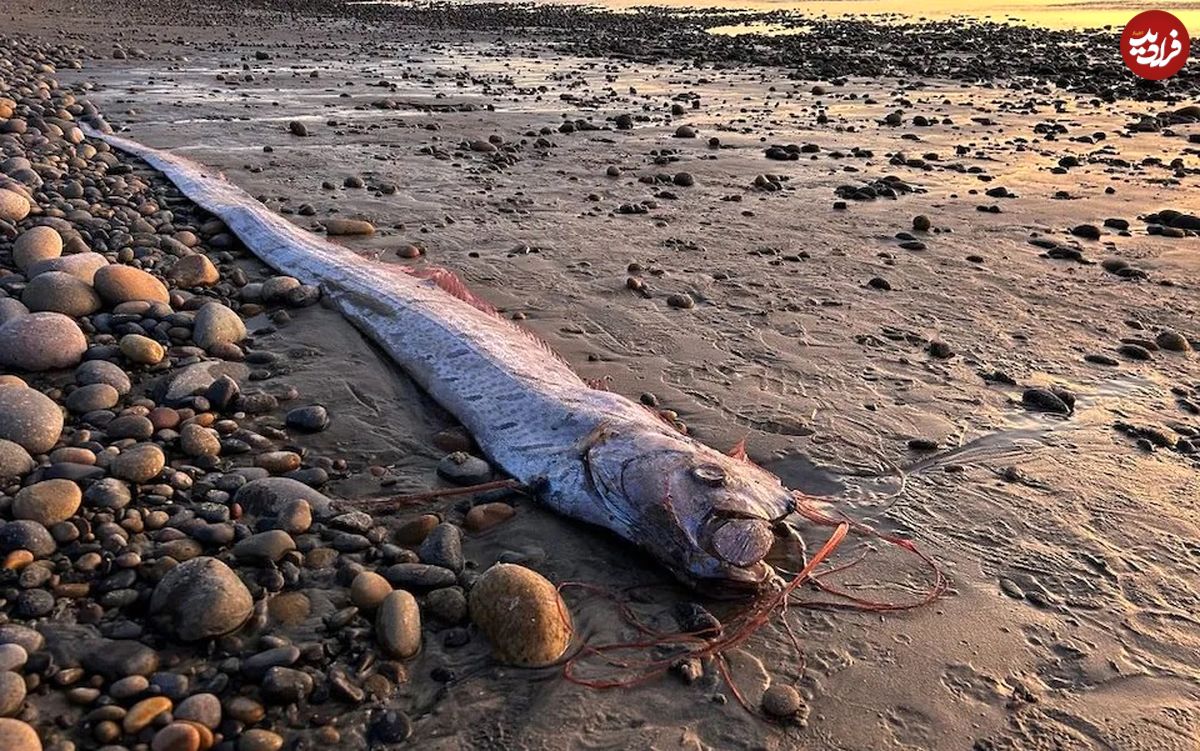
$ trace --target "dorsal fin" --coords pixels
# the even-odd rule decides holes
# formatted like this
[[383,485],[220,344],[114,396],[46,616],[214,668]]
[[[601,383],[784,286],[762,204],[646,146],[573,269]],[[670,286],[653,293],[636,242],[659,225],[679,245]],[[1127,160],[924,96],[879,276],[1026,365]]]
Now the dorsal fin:
[[728,456],[736,460],[752,463],[747,454],[746,445],[747,438],[744,437],[728,451]]
[[424,267],[403,267],[408,273],[417,278],[430,281],[449,294],[488,314],[499,316],[498,310],[489,303],[473,294],[462,280],[453,272],[443,267],[435,266],[426,266]]
[[550,356],[570,367],[570,363],[553,350],[545,341],[529,330],[507,319],[492,305],[472,292],[457,274],[447,268],[436,266],[410,267],[399,266],[402,271],[419,279],[430,281],[443,291],[481,311],[498,319],[511,326],[512,330],[526,337],[540,347]]

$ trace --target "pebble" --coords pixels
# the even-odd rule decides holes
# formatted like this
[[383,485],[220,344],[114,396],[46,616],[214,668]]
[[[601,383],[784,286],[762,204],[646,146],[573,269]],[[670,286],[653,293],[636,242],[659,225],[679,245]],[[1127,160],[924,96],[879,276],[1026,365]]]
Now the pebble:
[[124,450],[113,459],[110,465],[110,472],[114,477],[134,483],[145,483],[157,477],[165,467],[165,456],[161,448],[155,444],[141,443]]
[[367,733],[368,737],[374,744],[385,746],[401,743],[411,737],[413,730],[411,719],[402,711],[395,709],[382,709],[372,713],[370,717]]
[[26,306],[18,300],[10,297],[0,297],[0,326],[13,319],[28,315],[30,312]]
[[458,451],[447,455],[437,465],[437,474],[444,479],[452,483],[462,486],[481,484],[489,481],[492,477],[492,471],[490,465],[484,460],[464,452]]
[[353,604],[360,609],[367,612],[373,612],[393,590],[392,585],[381,575],[372,571],[361,571],[355,576],[350,588],[350,597]]
[[70,317],[54,312],[37,312],[10,320],[0,327],[0,365],[28,371],[44,371],[72,367],[78,364],[87,348],[87,340],[77,324]]
[[292,535],[302,534],[308,531],[312,524],[312,510],[310,504],[302,499],[296,499],[285,504],[269,523],[273,528],[282,530]]
[[378,606],[375,622],[376,638],[382,651],[388,656],[395,659],[404,659],[414,656],[421,648],[421,626],[419,608],[413,595],[404,590],[395,590],[388,594]]
[[246,338],[247,332],[244,322],[236,312],[221,303],[212,302],[207,304],[196,313],[193,326],[193,339],[198,346],[208,350],[219,344],[235,344]]
[[259,565],[263,565],[276,562],[289,552],[296,549],[295,543],[291,536],[285,531],[276,529],[266,531],[249,536],[235,545],[232,552],[239,562],[244,562]]
[[[274,732],[258,728],[254,728],[243,732],[237,740],[237,751],[279,751],[283,745],[283,738]],[[306,133],[299,133],[296,135],[306,135]]]
[[100,297],[88,283],[66,272],[52,271],[34,277],[22,292],[21,301],[31,312],[55,312],[74,318],[90,315],[100,309],[101,305]]
[[16,672],[20,672],[25,665],[28,659],[28,653],[24,647],[19,644],[13,643],[0,644],[0,672],[11,671]]
[[0,438],[16,443],[32,455],[49,451],[58,440],[64,425],[63,413],[57,404],[47,396],[33,389],[14,386],[0,386]]
[[105,383],[113,387],[122,396],[128,394],[132,387],[130,379],[127,373],[114,363],[104,360],[90,360],[82,363],[75,369],[74,375],[75,383],[82,386],[98,383]]
[[1177,332],[1170,330],[1163,330],[1156,336],[1155,343],[1163,350],[1178,352],[1187,352],[1191,350],[1191,346],[1188,340],[1183,336]]
[[200,731],[196,726],[185,722],[172,722],[157,732],[151,742],[151,751],[200,751],[202,744]]
[[258,455],[255,459],[255,466],[262,468],[273,474],[282,474],[294,471],[301,467],[301,458],[299,454],[289,451],[270,451]]
[[173,713],[174,719],[194,722],[210,729],[216,729],[222,719],[222,708],[219,698],[211,693],[198,693],[190,696],[180,702]]
[[197,557],[180,564],[169,571],[156,586],[150,602],[150,613],[164,619],[175,636],[184,641],[195,641],[231,633],[248,620],[253,610],[253,600],[249,591],[239,578],[225,563],[210,557]]
[[209,258],[202,254],[198,253],[182,257],[166,271],[166,277],[175,287],[190,288],[214,286],[220,279],[219,272]]
[[18,713],[26,698],[26,684],[24,679],[15,672],[0,672],[0,717],[10,717]]
[[18,444],[6,439],[0,439],[0,481],[23,477],[34,469],[36,465],[33,459],[25,449]]
[[65,405],[70,412],[78,414],[85,414],[91,412],[110,409],[116,406],[120,399],[120,395],[114,387],[103,383],[98,383],[79,387],[70,393],[66,400]]
[[1026,389],[1022,395],[1022,402],[1028,407],[1035,410],[1066,415],[1071,413],[1071,408],[1059,395],[1048,389],[1034,387]]
[[196,457],[216,456],[220,453],[221,447],[220,438],[216,431],[198,424],[187,424],[180,429],[180,448],[187,456]]
[[418,590],[433,589],[451,586],[457,583],[457,577],[452,570],[420,563],[398,563],[384,570],[383,575],[393,587]]
[[110,264],[96,271],[93,281],[93,285],[105,303],[112,305],[133,301],[143,301],[169,303],[170,297],[166,287],[156,278],[143,270],[120,264]]
[[171,710],[173,705],[170,699],[161,696],[148,698],[139,702],[130,708],[121,723],[124,731],[129,734],[135,734],[147,727],[159,716]]
[[478,505],[471,508],[466,514],[464,525],[470,531],[478,533],[491,528],[513,517],[517,511],[510,505],[500,502],[493,502]]
[[86,252],[35,262],[26,272],[27,277],[32,278],[44,273],[59,271],[73,275],[89,285],[93,284],[95,275],[98,270],[108,265],[108,261],[104,256],[97,253]]
[[57,549],[57,545],[45,526],[30,520],[14,520],[0,527],[0,553],[9,553],[15,550],[25,550],[40,558],[46,558],[54,554]]
[[666,300],[668,306],[680,309],[692,309],[695,305],[695,301],[688,293],[675,293],[668,296]]
[[367,221],[355,219],[327,219],[323,223],[327,234],[331,236],[361,236],[372,235],[376,231],[374,225]]
[[418,553],[421,562],[450,570],[460,574],[466,564],[462,548],[461,533],[459,527],[448,523],[440,523],[429,533],[421,544]]
[[35,730],[28,724],[20,720],[5,718],[0,718],[0,751],[42,751],[42,744]]
[[494,656],[503,663],[526,667],[546,666],[560,658],[570,644],[573,629],[568,609],[554,585],[536,572],[516,564],[496,564],[480,575],[470,593],[469,603],[471,620],[490,641]]
[[281,705],[296,703],[305,700],[313,692],[314,682],[311,676],[304,672],[293,668],[281,666],[274,666],[267,670],[261,685],[261,692],[265,701],[270,704]]
[[251,481],[237,490],[234,499],[249,515],[276,516],[288,503],[301,499],[307,501],[313,513],[320,518],[330,515],[332,508],[332,501],[317,490],[293,479],[280,477],[268,477]]
[[31,209],[30,203],[25,197],[18,193],[4,188],[0,188],[0,220],[15,222],[22,220],[30,213]]
[[52,479],[40,482],[21,489],[13,499],[12,510],[14,518],[31,520],[48,527],[71,518],[79,508],[82,501],[82,492],[76,483],[63,479]]
[[460,587],[448,587],[430,592],[425,599],[425,607],[427,611],[439,620],[447,624],[456,625],[465,621],[468,615],[468,606],[466,597]]
[[440,518],[434,514],[425,514],[407,521],[398,528],[395,534],[395,539],[398,543],[408,545],[419,545],[429,533],[434,528],[441,522]]
[[156,650],[138,641],[131,639],[103,639],[93,642],[84,642],[87,649],[82,658],[83,667],[89,671],[100,675],[111,682],[133,675],[147,676],[159,669],[159,656]]
[[166,351],[163,346],[151,338],[138,334],[127,334],[120,339],[119,348],[122,354],[132,363],[143,365],[154,365],[162,361],[166,355]]
[[324,406],[315,405],[294,408],[286,414],[285,423],[290,428],[306,432],[318,432],[327,428],[329,424],[329,414]]
[[804,708],[804,702],[798,691],[790,685],[775,684],[766,689],[762,698],[762,708],[767,715],[781,719],[794,717]]

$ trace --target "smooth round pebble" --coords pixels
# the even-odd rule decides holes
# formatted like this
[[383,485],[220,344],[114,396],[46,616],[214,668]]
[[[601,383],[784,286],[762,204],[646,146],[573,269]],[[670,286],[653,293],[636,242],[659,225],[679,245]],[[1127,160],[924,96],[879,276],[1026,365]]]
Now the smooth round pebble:
[[515,564],[496,564],[480,575],[470,593],[469,602],[471,619],[491,643],[494,656],[502,662],[516,666],[533,667],[546,665],[558,660],[570,644],[573,629],[568,609],[554,585],[535,571]]
[[28,371],[43,371],[71,367],[78,364],[87,348],[86,337],[72,318],[56,312],[37,312],[10,320],[0,327],[0,365]]

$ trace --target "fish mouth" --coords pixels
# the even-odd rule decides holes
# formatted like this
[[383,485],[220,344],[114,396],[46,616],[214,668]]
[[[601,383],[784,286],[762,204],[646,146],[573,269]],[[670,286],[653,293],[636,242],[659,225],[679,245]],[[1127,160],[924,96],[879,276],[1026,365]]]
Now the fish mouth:
[[773,567],[762,560],[750,566],[744,567],[728,567],[720,576],[704,577],[684,577],[688,584],[704,595],[718,599],[739,599],[760,594],[772,587],[779,578]]
[[764,560],[774,543],[774,535],[770,521],[759,517],[746,515],[722,515],[710,520],[705,526],[703,546],[709,554],[731,567],[742,569],[752,566]]

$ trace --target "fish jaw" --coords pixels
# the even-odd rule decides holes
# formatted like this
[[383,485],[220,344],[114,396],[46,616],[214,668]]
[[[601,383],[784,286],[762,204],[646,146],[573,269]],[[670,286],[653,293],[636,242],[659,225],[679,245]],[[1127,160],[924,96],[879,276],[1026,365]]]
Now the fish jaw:
[[774,541],[773,527],[795,507],[792,495],[772,474],[744,460],[732,458],[656,424],[604,425],[589,437],[581,455],[603,524],[650,553],[688,584],[705,593],[720,590],[737,595],[752,594],[770,587],[777,579],[772,568],[763,561]]

